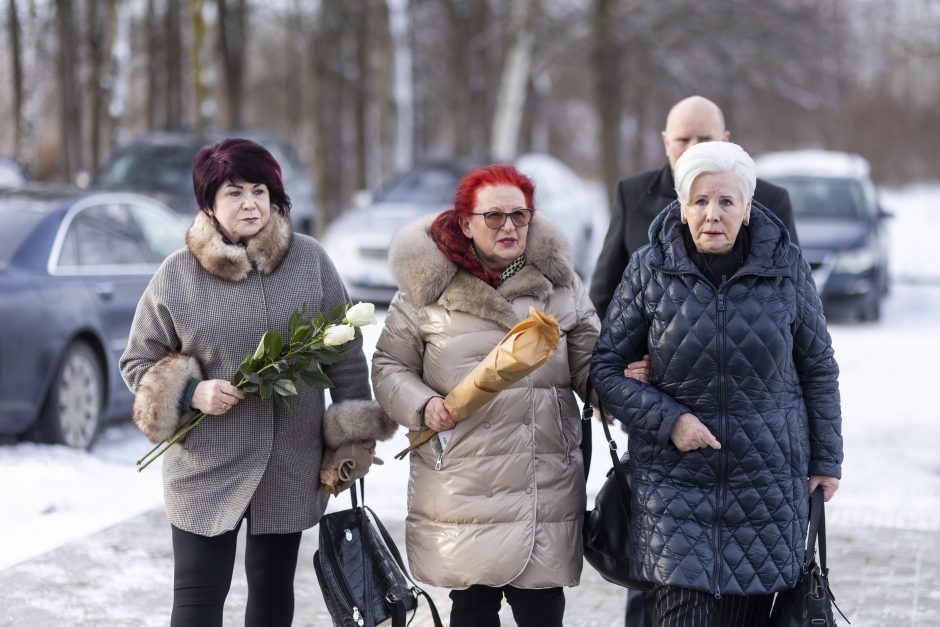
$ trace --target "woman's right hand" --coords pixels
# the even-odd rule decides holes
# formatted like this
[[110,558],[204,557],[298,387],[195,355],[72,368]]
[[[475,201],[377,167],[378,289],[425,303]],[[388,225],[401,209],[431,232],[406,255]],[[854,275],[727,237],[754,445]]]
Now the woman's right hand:
[[217,379],[201,381],[195,389],[191,403],[193,408],[210,415],[221,415],[225,413],[233,406],[245,398],[242,392],[228,381]]
[[454,428],[456,424],[453,418],[444,406],[442,397],[433,397],[426,405],[424,409],[424,424],[429,428],[435,431],[446,431]]
[[651,374],[650,359],[649,355],[647,354],[639,361],[629,363],[624,371],[625,377],[631,378],[639,381],[645,384],[649,384]]
[[680,415],[670,435],[670,439],[677,448],[682,451],[689,451],[707,447],[720,450],[721,445],[711,432],[696,416],[690,413],[685,413]]

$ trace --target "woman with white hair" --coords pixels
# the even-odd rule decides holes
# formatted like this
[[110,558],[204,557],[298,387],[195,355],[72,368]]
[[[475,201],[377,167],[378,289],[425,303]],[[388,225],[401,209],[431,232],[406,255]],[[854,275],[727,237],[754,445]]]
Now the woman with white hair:
[[[810,493],[819,485],[828,501],[838,488],[843,457],[838,372],[821,304],[807,265],[780,220],[752,199],[756,181],[753,161],[741,147],[728,142],[707,142],[686,150],[675,166],[677,200],[663,210],[650,227],[650,244],[635,253],[608,310],[592,359],[592,379],[603,405],[628,428],[634,508],[629,531],[633,549],[632,577],[655,583],[657,625],[765,625],[775,592],[796,586],[804,557]],[[650,357],[650,383],[623,377],[624,367],[648,353]]]

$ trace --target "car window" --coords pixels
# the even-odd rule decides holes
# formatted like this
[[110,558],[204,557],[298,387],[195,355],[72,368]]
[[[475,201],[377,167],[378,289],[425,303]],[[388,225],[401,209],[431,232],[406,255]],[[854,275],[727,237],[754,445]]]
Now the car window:
[[140,230],[125,206],[113,204],[90,206],[74,217],[63,240],[58,263],[58,269],[73,269],[105,266],[151,264],[161,261],[146,243]]
[[192,173],[193,159],[199,147],[186,145],[143,145],[117,155],[100,174],[97,184],[106,188],[164,190],[179,194],[192,193]]
[[156,257],[161,260],[184,245],[187,226],[185,222],[169,214],[144,205],[129,204],[128,209],[139,228],[145,241]]
[[430,167],[413,169],[393,179],[376,193],[376,199],[385,202],[398,202],[428,204],[448,204],[452,199],[459,180],[458,174],[451,169]]
[[774,182],[788,189],[795,217],[811,219],[844,219],[860,221],[869,217],[864,188],[858,180],[848,178],[795,176],[775,178]]

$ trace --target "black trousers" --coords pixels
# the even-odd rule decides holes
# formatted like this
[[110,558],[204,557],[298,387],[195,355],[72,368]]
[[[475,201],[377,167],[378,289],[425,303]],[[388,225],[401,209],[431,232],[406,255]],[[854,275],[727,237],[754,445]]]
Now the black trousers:
[[[171,627],[222,627],[224,601],[230,589],[235,559],[239,526],[233,530],[214,537],[200,536],[172,526],[172,536],[174,556],[174,593]],[[290,626],[294,610],[293,582],[301,537],[301,532],[286,534],[247,535],[245,565],[248,588],[248,597],[245,620],[246,627],[271,627]]]
[[655,596],[653,590],[643,591],[632,589],[627,589],[627,600],[625,620],[625,627],[652,627],[654,604],[655,606]]
[[653,616],[653,623],[658,627],[765,627],[768,621],[774,595],[725,595],[717,600],[713,594],[675,586],[657,585],[652,591],[655,597]]
[[474,585],[464,590],[452,590],[449,595],[452,601],[450,627],[499,627],[500,623],[498,614],[504,594],[512,610],[513,616],[518,627],[562,627],[565,604],[563,588],[529,589],[516,588],[510,585],[495,587]]

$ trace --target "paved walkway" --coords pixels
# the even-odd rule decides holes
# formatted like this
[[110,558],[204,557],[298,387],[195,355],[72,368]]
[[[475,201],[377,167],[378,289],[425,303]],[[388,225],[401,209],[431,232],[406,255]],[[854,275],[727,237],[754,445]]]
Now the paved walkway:
[[[162,510],[155,510],[0,572],[0,626],[58,627],[65,626],[166,626],[171,594],[172,560],[169,529]],[[899,530],[860,526],[840,526],[831,521],[829,533],[829,564],[837,601],[856,627],[940,626],[940,532]],[[581,586],[567,590],[566,625],[580,627],[621,626],[625,592],[601,580],[590,567],[586,565]],[[329,627],[331,623],[323,605],[311,562],[316,546],[316,531],[304,534],[296,582],[297,600],[294,626]],[[242,625],[246,589],[240,556],[228,601],[225,625]],[[446,619],[450,604],[444,589],[428,589]],[[393,536],[403,548],[403,523],[385,520]],[[432,624],[424,602],[412,626],[423,627]],[[503,608],[503,625],[514,625],[508,608]]]

